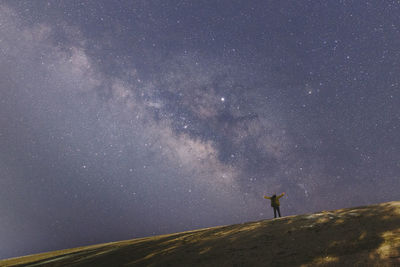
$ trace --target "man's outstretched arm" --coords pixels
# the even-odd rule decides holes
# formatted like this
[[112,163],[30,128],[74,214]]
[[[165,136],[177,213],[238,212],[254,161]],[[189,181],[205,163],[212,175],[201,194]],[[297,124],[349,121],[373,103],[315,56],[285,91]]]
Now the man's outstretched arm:
[[263,197],[266,199],[272,199],[270,197],[266,196]]
[[278,199],[284,196],[285,194],[285,193],[284,191],[281,195],[277,196]]

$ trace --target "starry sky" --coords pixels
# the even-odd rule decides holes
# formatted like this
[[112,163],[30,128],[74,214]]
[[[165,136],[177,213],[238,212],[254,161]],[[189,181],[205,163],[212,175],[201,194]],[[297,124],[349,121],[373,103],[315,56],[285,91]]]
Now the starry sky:
[[5,0],[0,2],[0,257],[4,258],[85,245],[272,218],[273,213],[264,195],[287,192],[281,200],[282,215],[292,215],[397,200],[400,192],[400,1],[244,1],[228,0],[210,1],[160,0],[112,1],[17,1]]

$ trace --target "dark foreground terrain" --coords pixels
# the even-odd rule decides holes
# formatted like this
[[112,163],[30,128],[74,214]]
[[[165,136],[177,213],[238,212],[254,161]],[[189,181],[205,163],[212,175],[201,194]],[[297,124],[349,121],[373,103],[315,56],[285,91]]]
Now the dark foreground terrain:
[[319,213],[286,217],[277,219],[204,229],[180,233],[109,243],[51,252],[4,260],[0,261],[0,266],[160,266],[400,266],[400,201],[375,205],[331,211],[324,211]]

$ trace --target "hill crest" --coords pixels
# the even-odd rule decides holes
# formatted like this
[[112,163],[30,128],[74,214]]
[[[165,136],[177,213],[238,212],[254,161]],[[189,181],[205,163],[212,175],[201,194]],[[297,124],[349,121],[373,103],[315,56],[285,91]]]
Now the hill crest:
[[44,253],[16,258],[8,259],[0,261],[0,266],[15,266],[19,265],[38,266],[185,266],[193,265],[198,266],[355,266],[400,266],[400,201],[395,201],[374,205],[330,211],[324,211],[312,214],[299,215],[233,225],[221,226],[178,233],[89,246]]

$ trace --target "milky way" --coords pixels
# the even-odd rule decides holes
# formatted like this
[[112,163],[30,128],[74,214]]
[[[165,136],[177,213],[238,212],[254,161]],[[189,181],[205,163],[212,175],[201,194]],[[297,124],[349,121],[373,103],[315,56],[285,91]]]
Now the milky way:
[[283,215],[287,215],[368,204],[398,199],[400,159],[400,75],[400,3],[375,1],[363,3],[344,1],[301,2],[275,1],[248,3],[244,1],[46,1],[3,1],[0,5],[0,226],[0,258],[4,258],[64,248],[271,218],[273,213],[262,195],[287,192],[281,202]]

